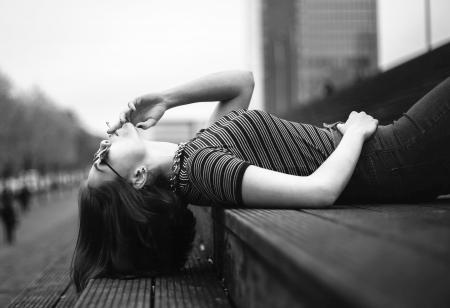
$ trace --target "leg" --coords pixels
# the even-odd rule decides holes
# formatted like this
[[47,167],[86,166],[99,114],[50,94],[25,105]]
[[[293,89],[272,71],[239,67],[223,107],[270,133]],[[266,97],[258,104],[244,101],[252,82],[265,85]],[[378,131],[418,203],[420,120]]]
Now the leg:
[[450,78],[447,78],[433,89],[417,102],[397,120],[383,129],[391,133],[390,138],[385,138],[380,142],[387,141],[395,150],[394,155],[397,160],[397,166],[391,165],[391,173],[400,179],[406,194],[414,198],[426,197],[450,192]]
[[13,226],[9,225],[7,225],[6,230],[6,236],[8,244],[12,244],[13,242]]
[[[397,120],[392,123],[395,135],[401,145],[405,146],[416,145],[430,149],[429,146],[436,146],[435,141],[442,142],[436,150],[440,151],[444,148],[449,148],[449,144],[441,144],[445,141],[447,141],[450,133],[450,78],[447,78],[433,89],[417,102]],[[450,154],[448,151],[445,152]]]
[[450,193],[450,78],[448,78],[417,102],[397,120],[388,125],[380,125],[374,135],[365,142],[353,176],[341,196],[339,201],[346,202],[388,202],[419,201],[431,199],[440,194]]

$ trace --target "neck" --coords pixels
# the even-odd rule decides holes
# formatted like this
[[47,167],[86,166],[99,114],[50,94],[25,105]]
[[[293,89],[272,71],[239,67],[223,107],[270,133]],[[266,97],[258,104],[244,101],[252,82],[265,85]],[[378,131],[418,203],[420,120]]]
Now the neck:
[[168,181],[172,173],[172,169],[171,171],[174,156],[176,151],[178,147],[178,144],[170,142],[149,141],[145,140],[144,143],[147,149],[147,166],[148,170],[155,172],[157,177],[164,181]]

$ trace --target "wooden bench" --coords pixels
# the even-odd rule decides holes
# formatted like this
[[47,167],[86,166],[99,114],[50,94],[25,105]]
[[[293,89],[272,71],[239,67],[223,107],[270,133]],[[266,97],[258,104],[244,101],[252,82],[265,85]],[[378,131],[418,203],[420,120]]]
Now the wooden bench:
[[215,249],[222,254],[221,270],[231,297],[238,307],[300,307],[304,306],[323,307],[449,307],[450,300],[450,199],[444,199],[438,202],[411,204],[352,206],[339,206],[332,209],[296,210],[226,210],[216,216],[217,225],[223,228],[222,246]]

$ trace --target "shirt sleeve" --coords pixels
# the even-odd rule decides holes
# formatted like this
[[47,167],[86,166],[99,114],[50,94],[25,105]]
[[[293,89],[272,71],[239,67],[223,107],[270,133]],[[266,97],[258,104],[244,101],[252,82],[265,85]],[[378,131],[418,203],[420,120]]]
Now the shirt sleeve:
[[202,194],[214,203],[229,206],[244,206],[242,199],[242,181],[244,173],[250,163],[237,157],[228,150],[222,147],[206,147],[195,151],[189,158],[187,166],[187,170],[191,184],[195,186]]

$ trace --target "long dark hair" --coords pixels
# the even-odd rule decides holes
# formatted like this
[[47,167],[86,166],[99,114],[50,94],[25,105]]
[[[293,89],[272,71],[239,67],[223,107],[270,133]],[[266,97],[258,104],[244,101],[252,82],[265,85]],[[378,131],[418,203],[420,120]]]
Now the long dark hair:
[[170,272],[181,268],[184,264],[190,251],[195,234],[195,219],[192,213],[175,193],[158,184],[138,190],[122,179],[117,179],[103,183],[97,187],[89,187],[86,182],[81,185],[79,192],[79,231],[71,267],[71,277],[79,293],[87,286],[88,279],[108,276],[119,277],[123,275],[152,275]]

